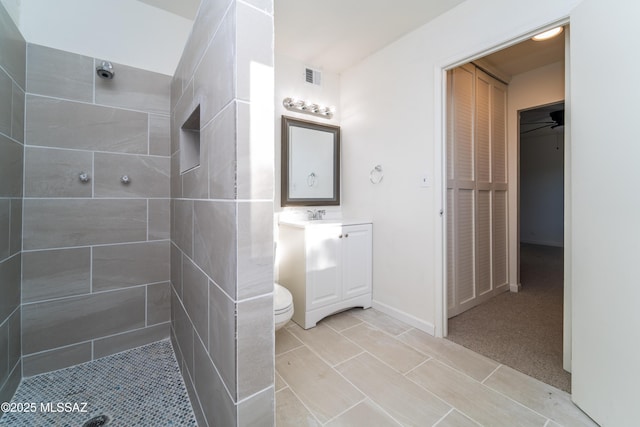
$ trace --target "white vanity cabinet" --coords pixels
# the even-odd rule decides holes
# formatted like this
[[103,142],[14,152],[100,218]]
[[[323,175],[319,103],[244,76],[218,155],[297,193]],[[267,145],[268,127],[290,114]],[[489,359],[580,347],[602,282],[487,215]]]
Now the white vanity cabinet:
[[304,329],[314,327],[319,320],[333,313],[352,307],[370,308],[371,304],[372,272],[372,224],[367,222],[302,221],[298,222],[280,222],[279,239],[277,250],[279,261],[279,283],[287,288],[292,293],[294,308],[293,320]]

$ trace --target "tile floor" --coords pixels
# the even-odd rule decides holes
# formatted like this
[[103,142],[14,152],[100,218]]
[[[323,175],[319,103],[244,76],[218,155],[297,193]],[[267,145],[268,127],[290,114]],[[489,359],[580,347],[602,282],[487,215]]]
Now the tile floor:
[[304,330],[292,322],[276,333],[276,427],[329,426],[460,426],[538,426],[542,427],[575,426],[596,426],[592,421],[571,403],[568,394],[498,363],[447,340],[435,338],[373,309],[353,309],[324,319],[315,328]]
[[[0,426],[24,427],[57,426],[79,427],[92,417],[104,414],[111,420],[105,426],[196,426],[196,421],[169,339],[158,342],[72,367],[24,379],[11,400],[15,403],[36,403],[36,412],[6,413],[0,419]],[[58,403],[78,403],[77,409],[82,409],[82,403],[86,402],[86,412],[54,412],[41,409],[41,404],[53,403],[55,408]]]

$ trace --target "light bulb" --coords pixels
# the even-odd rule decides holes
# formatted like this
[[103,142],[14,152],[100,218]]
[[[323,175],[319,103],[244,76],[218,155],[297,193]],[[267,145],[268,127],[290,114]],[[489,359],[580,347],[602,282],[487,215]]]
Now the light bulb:
[[563,27],[556,27],[554,28],[549,30],[541,33],[533,37],[532,36],[532,40],[537,41],[542,41],[550,39],[554,37],[555,37],[563,32]]

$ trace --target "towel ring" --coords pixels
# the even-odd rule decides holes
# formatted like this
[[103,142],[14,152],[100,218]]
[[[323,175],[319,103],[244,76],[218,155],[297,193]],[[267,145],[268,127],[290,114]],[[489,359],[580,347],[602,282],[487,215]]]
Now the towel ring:
[[383,179],[384,175],[383,170],[381,165],[377,165],[371,170],[369,178],[371,182],[371,183],[376,184],[380,183]]
[[307,184],[309,187],[313,187],[316,183],[317,181],[317,177],[315,173],[313,172],[311,172],[307,177]]

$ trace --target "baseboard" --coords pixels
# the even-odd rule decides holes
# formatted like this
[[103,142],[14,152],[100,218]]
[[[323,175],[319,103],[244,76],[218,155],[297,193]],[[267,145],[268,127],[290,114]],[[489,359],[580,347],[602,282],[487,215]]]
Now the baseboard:
[[520,283],[516,283],[514,284],[509,284],[509,290],[512,292],[516,292],[516,293],[520,291],[522,286]]
[[520,243],[536,245],[545,246],[560,247],[564,247],[564,242],[544,241],[531,240],[527,239],[528,240],[522,240],[521,238]]
[[433,324],[425,321],[388,305],[375,300],[372,300],[372,307],[377,310],[392,317],[433,336],[435,336],[435,328]]

